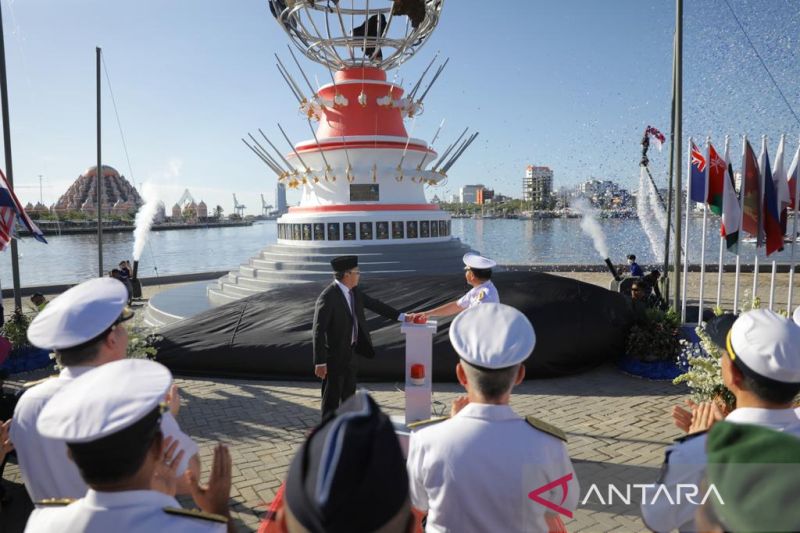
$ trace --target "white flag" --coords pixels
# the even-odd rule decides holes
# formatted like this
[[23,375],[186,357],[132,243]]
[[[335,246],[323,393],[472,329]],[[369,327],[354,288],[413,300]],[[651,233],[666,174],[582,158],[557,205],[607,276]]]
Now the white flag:
[[791,204],[791,198],[787,176],[784,167],[784,137],[782,134],[772,170],[773,183],[777,194],[777,206],[782,223],[785,223],[785,219],[784,210]]
[[724,157],[726,166],[724,178],[721,235],[726,238],[726,246],[730,250],[737,245],[739,236],[739,227],[741,219],[741,214],[739,202],[734,186],[728,143],[726,142]]

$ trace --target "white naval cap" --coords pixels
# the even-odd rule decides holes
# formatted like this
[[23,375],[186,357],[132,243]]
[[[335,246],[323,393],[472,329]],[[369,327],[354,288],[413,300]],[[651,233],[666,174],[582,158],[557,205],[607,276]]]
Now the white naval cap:
[[795,322],[767,309],[757,309],[742,314],[734,323],[728,335],[727,349],[734,361],[738,358],[746,367],[760,375],[773,380],[786,383],[800,383],[800,328]]
[[93,339],[105,331],[119,319],[126,320],[132,316],[132,312],[126,309],[128,296],[126,286],[115,278],[96,278],[73,287],[51,301],[34,319],[30,325],[27,333],[29,341],[36,347],[51,350],[60,350],[75,347]]
[[61,440],[70,443],[82,443],[91,442],[113,434],[132,426],[154,410],[163,400],[172,382],[171,372],[161,364],[145,359],[123,359],[101,365],[77,378],[57,392],[42,410],[37,420],[37,429],[44,437]]
[[793,319],[795,323],[799,326],[800,326],[800,306],[798,306],[795,310],[793,314]]
[[522,362],[528,358],[534,349],[536,338],[533,326],[523,313],[508,305],[497,303],[486,303],[461,312],[450,325],[449,335],[452,346],[461,358],[468,363],[482,368],[497,369],[510,367]]
[[495,267],[497,263],[493,260],[482,256],[475,252],[467,252],[463,257],[463,262],[467,267],[482,270],[490,269]]

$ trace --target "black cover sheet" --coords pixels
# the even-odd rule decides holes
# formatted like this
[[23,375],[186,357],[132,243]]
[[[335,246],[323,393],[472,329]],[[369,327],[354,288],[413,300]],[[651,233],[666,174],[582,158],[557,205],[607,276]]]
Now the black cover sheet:
[[[315,300],[327,283],[308,283],[275,289],[215,308],[165,329],[157,346],[157,359],[178,375],[237,377],[252,379],[314,379],[312,357],[312,326]],[[555,377],[583,372],[623,353],[632,315],[629,299],[594,285],[550,274],[527,272],[495,272],[492,279],[498,290],[502,302],[520,309],[532,321],[537,337],[534,353],[526,362],[528,377]],[[427,310],[459,297],[469,289],[462,275],[448,274],[413,278],[367,278],[360,285],[367,293],[403,311]],[[388,321],[367,311],[367,318],[376,351],[375,359],[359,358],[359,380],[364,381],[404,381],[404,341],[399,322]],[[440,319],[433,349],[433,372],[435,381],[455,381],[455,366],[458,359],[447,338],[452,317]]]

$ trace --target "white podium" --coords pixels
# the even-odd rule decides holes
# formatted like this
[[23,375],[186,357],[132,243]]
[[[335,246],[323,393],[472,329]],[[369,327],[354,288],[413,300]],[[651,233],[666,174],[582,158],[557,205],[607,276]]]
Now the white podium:
[[[432,346],[433,336],[437,330],[437,321],[429,321],[425,324],[405,323],[401,324],[401,332],[406,336],[405,351],[405,424],[431,418],[432,412]],[[412,376],[412,368],[419,374],[420,370],[424,373],[423,377]]]
[[[429,320],[426,324],[405,323],[401,324],[401,332],[406,336],[405,351],[405,418],[398,416],[390,417],[403,452],[404,456],[407,456],[411,431],[406,424],[431,418],[432,410],[432,347],[433,337],[437,329],[437,322]],[[421,379],[412,377],[412,368],[420,364],[425,376]]]

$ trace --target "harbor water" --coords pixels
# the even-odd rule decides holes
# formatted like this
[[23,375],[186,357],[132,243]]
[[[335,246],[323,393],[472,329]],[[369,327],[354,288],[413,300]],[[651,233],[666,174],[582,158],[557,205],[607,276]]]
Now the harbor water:
[[[581,231],[579,219],[560,218],[536,220],[498,219],[453,219],[452,234],[477,250],[503,264],[601,265],[602,261],[589,237]],[[246,227],[203,228],[151,233],[142,255],[139,270],[140,277],[148,277],[235,269],[264,247],[277,241],[276,221],[262,221]],[[19,241],[21,283],[23,287],[77,282],[96,276],[98,272],[96,234],[48,236],[49,244],[45,245],[28,238]],[[600,224],[605,235],[611,261],[622,264],[627,254],[634,253],[641,264],[654,264],[661,261],[654,254],[639,221],[634,219],[600,219]],[[131,259],[133,247],[133,233],[104,234],[103,248],[104,268],[107,273],[123,259]],[[719,243],[718,221],[708,220],[706,264],[717,264]],[[701,220],[697,218],[691,221],[689,256],[691,263],[699,263],[701,243]],[[0,281],[4,288],[12,285],[10,252],[8,248],[0,257]],[[790,245],[786,245],[786,250],[766,258],[759,249],[759,263],[775,260],[784,265],[790,261]],[[752,264],[756,250],[754,244],[741,244],[741,264]],[[729,265],[735,263],[735,254],[725,251],[724,262]],[[800,257],[800,244],[796,252]]]

